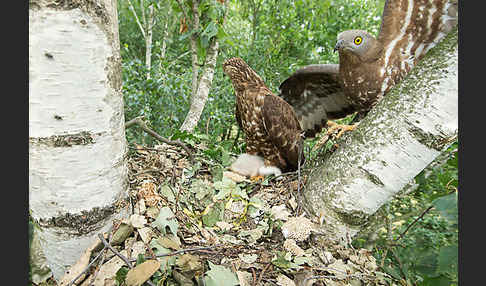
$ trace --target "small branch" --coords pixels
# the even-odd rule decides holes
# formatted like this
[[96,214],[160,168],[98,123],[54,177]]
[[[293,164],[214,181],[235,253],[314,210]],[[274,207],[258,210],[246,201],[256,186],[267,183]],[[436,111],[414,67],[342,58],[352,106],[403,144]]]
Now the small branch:
[[98,260],[104,252],[106,245],[100,252],[88,265],[85,269],[84,271],[83,271],[75,278],[68,284],[67,285],[67,286],[71,286],[72,285],[90,268],[92,264]]
[[[204,247],[192,248],[184,249],[180,250],[165,254],[161,254],[155,256],[157,257],[161,257],[172,256],[187,252],[197,251],[206,250],[210,250],[218,247],[222,245],[220,244],[218,245],[216,245],[208,247]],[[150,256],[148,257],[144,257],[144,259],[151,259],[152,257]],[[132,262],[136,261],[136,259],[131,259],[130,262]]]
[[[100,239],[105,246],[106,247],[107,247],[116,255],[125,262],[130,269],[132,269],[134,268],[131,264],[129,260],[115,249],[109,244],[103,236],[102,234],[98,234],[99,239]],[[156,286],[149,280],[148,280],[144,283],[146,283],[152,286]]]
[[397,239],[395,239],[395,242],[399,241],[408,231],[413,225],[421,219],[422,219],[425,214],[430,210],[434,207],[433,206],[429,206],[422,214],[413,221]]
[[133,14],[135,18],[136,22],[139,27],[142,34],[145,40],[146,36],[145,31],[140,21],[132,4],[130,0],[128,0],[129,6],[129,8]]
[[268,263],[264,268],[260,274],[258,279],[256,283],[256,285],[260,285],[261,279],[262,281],[263,275],[264,273],[271,264],[272,263]]
[[192,153],[187,146],[180,141],[178,140],[174,141],[164,138],[149,128],[146,123],[141,119],[143,118],[139,116],[125,123],[125,128],[127,129],[131,127],[135,124],[139,125],[143,130],[158,140],[166,144],[178,146],[184,149],[184,150],[188,155],[191,162],[192,163],[194,163],[194,159]]
[[116,255],[125,262],[130,269],[134,268],[133,267],[130,262],[126,257],[121,254],[109,244],[103,236],[102,234],[98,234],[98,238],[102,241],[102,243]]

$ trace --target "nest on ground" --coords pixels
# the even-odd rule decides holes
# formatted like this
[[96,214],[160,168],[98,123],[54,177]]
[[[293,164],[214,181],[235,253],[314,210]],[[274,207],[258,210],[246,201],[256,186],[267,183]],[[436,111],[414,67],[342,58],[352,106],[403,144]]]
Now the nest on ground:
[[[123,281],[129,285],[141,285],[145,282],[151,285],[361,285],[391,285],[388,275],[379,272],[375,259],[368,250],[355,248],[327,241],[317,231],[319,222],[307,215],[300,205],[299,193],[307,177],[307,171],[290,173],[256,182],[232,176],[223,167],[217,170],[211,161],[196,155],[194,164],[187,159],[187,153],[178,146],[163,144],[149,148],[141,146],[132,149],[128,157],[130,217],[115,223],[106,241],[117,251],[117,255],[101,243],[90,250],[91,261],[96,257],[103,257],[91,265],[78,268],[78,272],[71,270],[71,278],[82,270],[89,270],[77,280],[77,285],[114,285]],[[129,268],[121,257],[125,257],[132,264]]]

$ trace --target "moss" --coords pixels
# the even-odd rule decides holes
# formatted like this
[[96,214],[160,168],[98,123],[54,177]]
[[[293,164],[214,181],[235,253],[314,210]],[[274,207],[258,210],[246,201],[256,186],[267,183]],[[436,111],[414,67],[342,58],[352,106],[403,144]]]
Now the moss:
[[66,213],[62,215],[56,217],[52,217],[48,219],[41,219],[37,222],[43,227],[58,227],[68,229],[72,232],[81,235],[90,233],[98,228],[98,223],[104,220],[110,216],[115,213],[125,205],[128,203],[123,199],[110,206],[101,208],[99,207],[95,207],[89,211],[83,211],[79,214]]
[[74,134],[62,135],[56,135],[48,137],[33,138],[29,138],[29,144],[44,145],[52,147],[70,147],[74,145],[86,145],[95,144],[94,137],[103,134],[103,132],[92,134],[89,132],[84,131],[79,133]]

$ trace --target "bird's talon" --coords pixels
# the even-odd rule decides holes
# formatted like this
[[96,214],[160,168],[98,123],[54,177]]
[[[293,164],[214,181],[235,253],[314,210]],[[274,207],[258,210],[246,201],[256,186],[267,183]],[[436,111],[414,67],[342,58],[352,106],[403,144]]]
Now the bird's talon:
[[264,179],[264,177],[260,175],[256,175],[258,176],[253,176],[249,179],[253,182],[257,182],[265,180]]

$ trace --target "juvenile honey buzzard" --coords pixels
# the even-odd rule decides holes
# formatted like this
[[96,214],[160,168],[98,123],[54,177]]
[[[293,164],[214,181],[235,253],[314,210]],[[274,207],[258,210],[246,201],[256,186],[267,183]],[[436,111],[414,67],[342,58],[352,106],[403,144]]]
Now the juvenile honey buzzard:
[[292,171],[297,169],[300,155],[303,163],[303,152],[299,152],[303,142],[302,130],[293,109],[286,101],[272,93],[257,73],[242,59],[235,57],[226,60],[223,64],[223,71],[231,80],[236,95],[235,114],[237,122],[246,135],[246,154],[242,154],[232,166],[232,170],[241,174],[254,176],[259,175],[279,174],[286,171]]

